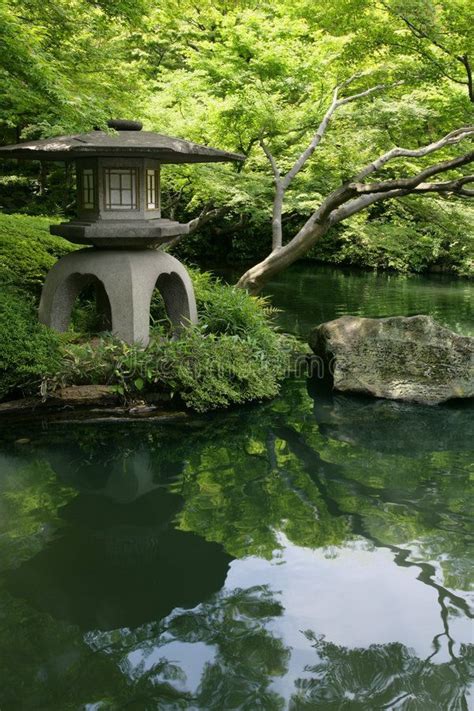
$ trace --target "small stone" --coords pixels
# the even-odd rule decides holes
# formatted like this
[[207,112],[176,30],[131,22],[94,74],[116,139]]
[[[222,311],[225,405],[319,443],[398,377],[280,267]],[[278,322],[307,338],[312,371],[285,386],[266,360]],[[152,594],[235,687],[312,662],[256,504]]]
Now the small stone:
[[28,438],[20,438],[16,440],[15,439],[15,444],[22,445],[29,444],[31,440]]
[[372,395],[377,397],[414,402],[429,405],[441,403],[454,398],[468,398],[474,396],[474,338],[462,336],[437,323],[433,318],[425,315],[410,317],[395,317],[376,319],[347,316],[319,325],[311,331],[309,343],[315,354],[321,358],[336,390]]

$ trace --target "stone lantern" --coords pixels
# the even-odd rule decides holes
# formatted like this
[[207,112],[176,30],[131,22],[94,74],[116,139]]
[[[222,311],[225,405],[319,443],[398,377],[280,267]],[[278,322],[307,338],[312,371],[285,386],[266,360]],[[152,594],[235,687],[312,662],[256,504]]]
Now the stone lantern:
[[63,256],[53,267],[45,280],[39,308],[40,322],[59,331],[65,331],[68,327],[75,299],[87,285],[96,285],[97,304],[102,313],[104,326],[125,342],[147,345],[149,340],[150,303],[153,291],[156,286],[162,295],[167,313],[175,331],[198,320],[192,283],[184,265],[158,247],[176,236],[186,234],[187,225],[161,217],[160,184],[160,169],[162,164],[235,161],[242,161],[245,157],[152,132],[144,132],[140,122],[115,120],[109,122],[110,133],[97,130],[87,133],[22,143],[0,148],[0,157],[36,160],[75,161],[77,177],[77,217],[72,221],[50,226],[50,232],[74,243],[91,246]]

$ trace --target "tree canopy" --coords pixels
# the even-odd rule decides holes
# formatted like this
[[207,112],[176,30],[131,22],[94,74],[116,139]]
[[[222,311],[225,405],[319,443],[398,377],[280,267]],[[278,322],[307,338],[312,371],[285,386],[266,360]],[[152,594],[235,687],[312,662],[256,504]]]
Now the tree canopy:
[[[195,3],[174,1],[79,0],[50,3],[7,1],[0,8],[0,120],[5,142],[88,129],[116,116],[145,119],[144,127],[246,154],[244,167],[207,165],[166,169],[164,209],[188,220],[204,210],[225,207],[220,217],[221,233],[252,235],[262,256],[271,249],[271,219],[274,177],[261,143],[267,145],[283,175],[307,146],[330,103],[335,87],[355,78],[341,95],[362,93],[378,86],[359,100],[346,104],[334,116],[315,157],[307,162],[286,191],[282,207],[282,242],[294,236],[325,196],[379,155],[398,145],[417,148],[472,122],[473,93],[471,64],[473,51],[469,6],[465,0],[337,0],[332,3],[280,0],[264,3],[246,0]],[[389,243],[393,238],[394,210],[385,204],[332,229],[332,235],[349,234],[356,220],[358,233],[369,235],[373,222]],[[449,211],[448,225],[473,215],[463,199],[436,197],[425,198],[438,219],[427,228],[434,245],[439,237],[439,226]],[[414,221],[424,229],[427,221],[418,199],[395,209],[398,236]],[[396,164],[402,175],[413,175],[413,158],[406,156]],[[464,271],[469,271],[470,256],[466,253]],[[441,228],[445,240],[450,228]],[[391,168],[386,177],[396,177]]]

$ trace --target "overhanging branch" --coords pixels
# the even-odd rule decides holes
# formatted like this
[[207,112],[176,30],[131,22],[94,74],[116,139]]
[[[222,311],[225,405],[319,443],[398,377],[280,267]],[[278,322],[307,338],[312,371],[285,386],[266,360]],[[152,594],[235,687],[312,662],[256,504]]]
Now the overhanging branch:
[[385,192],[396,189],[409,190],[414,190],[429,177],[461,167],[474,161],[474,151],[443,162],[428,167],[416,175],[409,178],[401,178],[367,184],[356,182],[350,183],[348,187],[358,194],[367,194]]
[[474,134],[474,126],[467,126],[455,130],[449,133],[440,139],[418,149],[409,149],[401,147],[395,147],[383,154],[363,168],[354,178],[354,182],[362,181],[366,177],[371,174],[378,171],[386,165],[390,161],[402,157],[420,158],[431,154],[447,146],[454,145]]
[[413,192],[413,194],[430,192],[454,194],[466,197],[474,197],[474,189],[464,187],[470,183],[474,183],[474,174],[449,181],[434,183],[420,183]]

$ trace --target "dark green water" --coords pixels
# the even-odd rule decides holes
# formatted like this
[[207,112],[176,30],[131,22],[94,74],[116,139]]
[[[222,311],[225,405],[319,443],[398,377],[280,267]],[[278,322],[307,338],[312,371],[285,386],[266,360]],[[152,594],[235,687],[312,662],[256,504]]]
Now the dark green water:
[[[472,709],[468,690],[474,652],[469,593],[472,589],[472,544],[473,405],[431,408],[319,393],[304,379],[290,382],[280,398],[271,403],[168,425],[53,426],[3,431],[0,442],[0,709],[97,710],[111,709],[194,709],[198,710],[315,709]],[[472,330],[469,283],[445,279],[409,278],[300,267],[270,287],[286,328],[303,333],[313,324],[347,312],[374,315],[427,312],[465,332]]]

